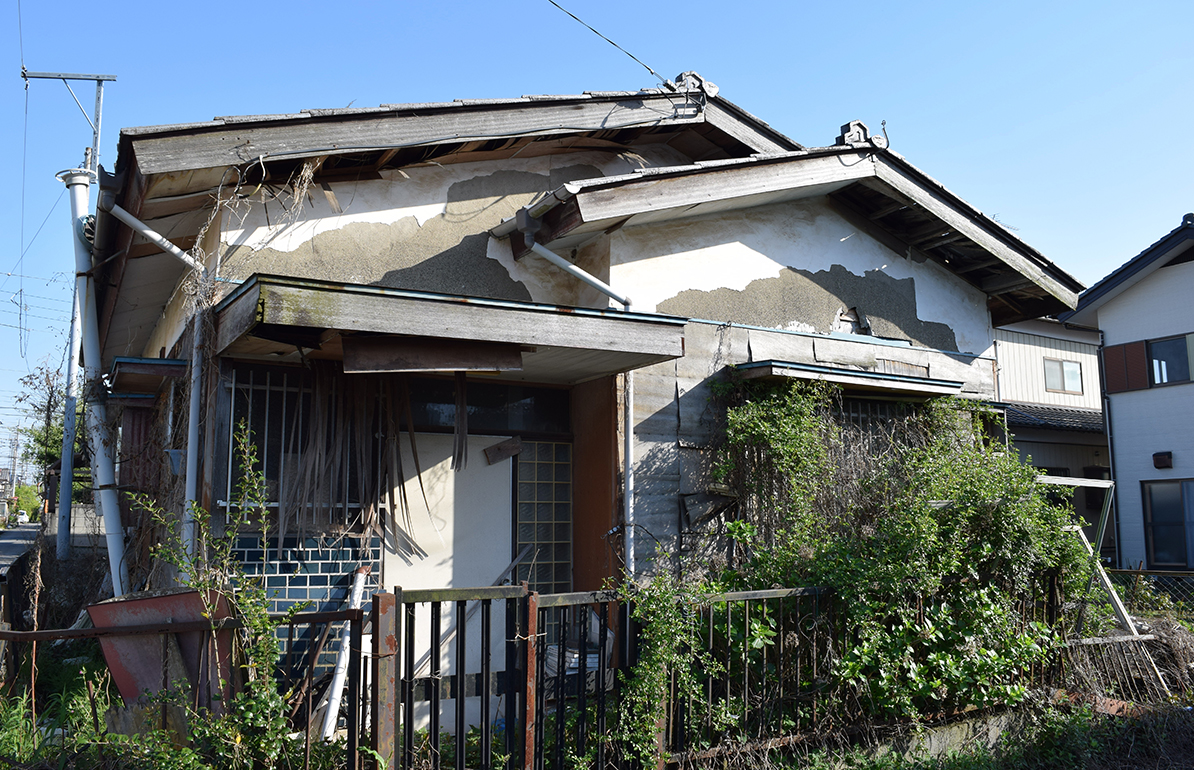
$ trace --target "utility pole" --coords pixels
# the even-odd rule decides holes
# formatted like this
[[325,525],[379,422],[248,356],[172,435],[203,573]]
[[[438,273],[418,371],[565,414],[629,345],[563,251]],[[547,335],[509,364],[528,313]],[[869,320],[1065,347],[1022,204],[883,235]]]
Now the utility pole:
[[[82,316],[87,287],[87,274],[77,266],[70,331],[66,392],[64,408],[64,433],[61,451],[61,473],[59,485],[58,530],[56,545],[56,556],[59,561],[69,558],[73,491],[74,448],[76,429],[76,412],[79,386],[77,377],[82,339]],[[22,67],[22,76],[27,83],[29,79],[59,79],[63,82],[93,129],[93,142],[84,160],[84,170],[90,173],[91,184],[98,181],[99,155],[101,132],[104,82],[116,81],[116,75],[104,75],[46,72],[29,72]],[[70,81],[90,81],[96,83],[94,118],[89,117],[70,87]],[[81,219],[75,219],[76,238],[82,238]],[[102,506],[100,495],[96,495],[96,504]],[[89,362],[90,366],[99,367],[99,361]],[[85,211],[74,216],[87,216]],[[93,472],[93,485],[97,475]],[[99,456],[93,451],[93,458]]]

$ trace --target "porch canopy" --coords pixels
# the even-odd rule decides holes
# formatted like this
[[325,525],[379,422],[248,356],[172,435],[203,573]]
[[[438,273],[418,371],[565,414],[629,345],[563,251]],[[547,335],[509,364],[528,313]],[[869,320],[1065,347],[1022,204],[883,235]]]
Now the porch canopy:
[[483,371],[498,380],[558,384],[574,384],[683,356],[685,319],[654,314],[567,307],[407,291],[389,288],[262,275],[254,275],[216,305],[216,354],[271,362],[298,361],[303,358],[342,360],[348,372],[425,371]]
[[739,365],[735,367],[743,379],[781,380],[786,379],[817,380],[836,383],[851,395],[895,397],[903,399],[918,399],[961,394],[964,383],[959,381],[870,371],[795,362],[772,360],[763,360]]

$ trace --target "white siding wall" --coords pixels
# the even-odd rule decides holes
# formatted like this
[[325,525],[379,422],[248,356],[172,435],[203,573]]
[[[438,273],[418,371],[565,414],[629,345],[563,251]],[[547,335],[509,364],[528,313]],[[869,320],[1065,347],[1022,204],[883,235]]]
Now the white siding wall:
[[[995,329],[996,355],[999,365],[999,399],[1005,401],[1097,409],[1101,408],[1097,346],[1083,343],[1000,329]],[[1082,365],[1082,395],[1076,395],[1046,391],[1044,363],[1045,358],[1074,361]]]
[[1105,344],[1112,345],[1194,332],[1194,262],[1160,268],[1098,310],[1098,323],[1105,336]]
[[[1110,405],[1114,461],[1122,541],[1121,562],[1133,566],[1146,558],[1141,481],[1194,479],[1194,382],[1111,395]],[[1098,322],[1109,345],[1194,332],[1194,262],[1159,269],[1099,309]],[[1152,466],[1152,453],[1173,451],[1173,469],[1158,470]]]

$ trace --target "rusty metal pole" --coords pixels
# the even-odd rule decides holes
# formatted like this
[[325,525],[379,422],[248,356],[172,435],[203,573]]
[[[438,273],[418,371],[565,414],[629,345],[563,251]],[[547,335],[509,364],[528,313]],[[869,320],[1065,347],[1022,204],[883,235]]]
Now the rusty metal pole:
[[373,684],[372,688],[371,729],[372,748],[381,758],[380,763],[387,767],[395,767],[396,747],[396,716],[398,709],[398,607],[394,593],[378,593],[373,596],[372,621],[372,657],[371,664]]

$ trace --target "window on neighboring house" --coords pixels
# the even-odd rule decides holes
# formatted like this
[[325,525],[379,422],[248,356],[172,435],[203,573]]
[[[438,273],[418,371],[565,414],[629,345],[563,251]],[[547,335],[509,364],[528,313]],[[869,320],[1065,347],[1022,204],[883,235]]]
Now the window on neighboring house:
[[1104,384],[1107,394],[1146,389],[1152,387],[1191,382],[1190,364],[1194,359],[1194,333],[1179,336],[1150,340],[1143,340],[1105,347],[1102,351]]
[[1163,340],[1152,341],[1148,343],[1148,352],[1150,363],[1151,384],[1156,385],[1190,381],[1188,341],[1187,335]]
[[1083,394],[1081,366],[1080,362],[1046,358],[1044,362],[1045,383],[1047,391],[1079,395]]
[[1156,481],[1142,482],[1146,542],[1149,566],[1153,568],[1172,568],[1187,569],[1189,562],[1189,556],[1194,553],[1194,546],[1189,542],[1194,535],[1194,480]]

